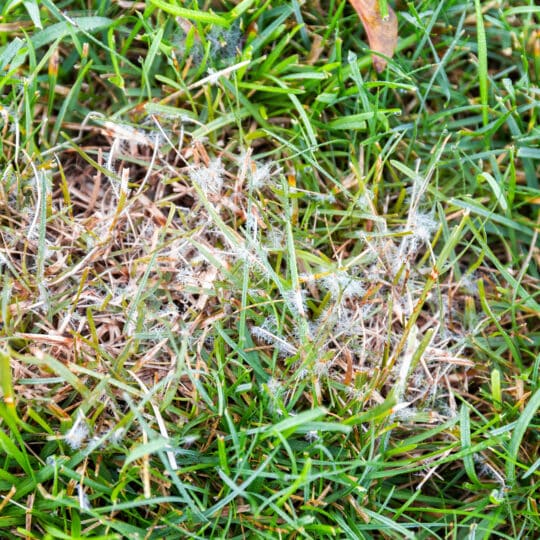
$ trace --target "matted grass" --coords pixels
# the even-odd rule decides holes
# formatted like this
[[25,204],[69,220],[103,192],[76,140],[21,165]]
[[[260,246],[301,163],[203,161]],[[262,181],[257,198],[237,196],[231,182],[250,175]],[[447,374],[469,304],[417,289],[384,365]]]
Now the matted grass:
[[538,534],[540,363],[538,212],[539,24],[534,3],[464,1],[397,3],[401,43],[384,73],[376,75],[356,15],[347,2],[168,2],[82,2],[7,2],[0,12],[0,202],[1,332],[0,367],[0,526],[6,538],[535,538]]

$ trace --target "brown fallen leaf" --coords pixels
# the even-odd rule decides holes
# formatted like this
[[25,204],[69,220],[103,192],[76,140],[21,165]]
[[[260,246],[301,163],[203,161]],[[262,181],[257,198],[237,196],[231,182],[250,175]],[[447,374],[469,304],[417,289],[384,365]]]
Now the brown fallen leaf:
[[[397,18],[393,10],[388,5],[388,17],[382,18],[378,0],[349,0],[351,4],[359,15],[366,32],[369,45],[372,50],[383,54],[388,57],[392,57],[397,45],[398,35],[398,29]],[[383,71],[387,62],[383,57],[377,55],[373,55],[373,62],[375,69],[379,72]]]

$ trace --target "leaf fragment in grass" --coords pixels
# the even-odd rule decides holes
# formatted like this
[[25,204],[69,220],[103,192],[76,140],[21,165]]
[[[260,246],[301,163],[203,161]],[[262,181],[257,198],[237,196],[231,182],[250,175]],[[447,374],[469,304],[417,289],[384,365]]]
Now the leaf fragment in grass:
[[[366,32],[370,48],[377,53],[381,53],[388,57],[392,57],[396,48],[398,39],[398,26],[396,14],[386,3],[378,0],[350,0],[350,2],[359,15]],[[373,63],[375,68],[378,72],[382,72],[387,64],[387,60],[381,56],[377,55],[373,55]],[[385,6],[381,10],[381,3]]]

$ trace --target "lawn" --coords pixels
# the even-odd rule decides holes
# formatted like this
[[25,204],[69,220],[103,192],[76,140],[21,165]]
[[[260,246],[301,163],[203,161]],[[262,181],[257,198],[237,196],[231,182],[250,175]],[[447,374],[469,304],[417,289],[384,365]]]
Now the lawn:
[[533,1],[428,0],[391,2],[399,20],[397,52],[378,73],[357,13],[347,0],[139,1],[3,0],[0,15],[0,537],[8,539],[286,539],[532,539],[540,536],[540,284],[539,215],[540,11]]

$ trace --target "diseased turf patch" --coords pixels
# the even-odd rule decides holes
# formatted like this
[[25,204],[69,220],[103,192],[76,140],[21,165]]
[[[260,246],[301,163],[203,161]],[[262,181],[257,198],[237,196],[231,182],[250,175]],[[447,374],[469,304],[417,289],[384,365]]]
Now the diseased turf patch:
[[[62,14],[46,2],[39,13],[48,27],[0,46],[1,81],[2,179],[0,183],[1,298],[0,409],[0,526],[20,537],[176,538],[180,537],[433,538],[475,534],[522,538],[538,530],[536,413],[538,406],[538,254],[535,67],[523,60],[531,49],[533,10],[482,4],[483,28],[472,6],[427,3],[400,9],[401,41],[387,71],[376,77],[366,70],[371,61],[352,8],[323,2],[312,9],[288,2],[267,5],[257,1],[219,9],[235,19],[229,28],[218,26],[223,16],[194,10],[183,20],[158,10],[138,16],[139,5],[102,7],[88,19]],[[8,13],[25,14],[26,2]]]

